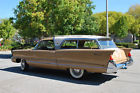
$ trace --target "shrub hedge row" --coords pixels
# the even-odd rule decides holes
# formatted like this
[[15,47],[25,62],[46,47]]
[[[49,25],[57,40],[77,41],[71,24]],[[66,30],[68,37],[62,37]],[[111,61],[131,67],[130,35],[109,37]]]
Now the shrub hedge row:
[[137,48],[137,46],[133,43],[117,43],[115,44],[119,47],[132,48]]
[[16,42],[12,41],[14,42],[7,40],[6,41],[1,43],[0,49],[1,51],[6,50],[20,49],[29,49],[35,46],[34,44],[24,44],[17,42]]
[[[0,50],[5,50],[18,49],[27,49],[32,48],[36,45],[34,44],[22,44],[18,42],[16,42],[6,41],[4,45],[2,46],[0,46]],[[116,45],[120,48],[139,48],[140,50],[140,42],[137,46],[135,43],[116,43]]]

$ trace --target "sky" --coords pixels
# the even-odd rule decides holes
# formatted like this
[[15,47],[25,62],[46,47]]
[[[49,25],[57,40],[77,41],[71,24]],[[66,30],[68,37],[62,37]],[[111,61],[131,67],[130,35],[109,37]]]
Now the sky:
[[[124,13],[128,12],[129,8],[133,5],[138,4],[140,4],[140,0],[108,0],[108,11],[115,11]],[[106,0],[92,0],[94,5],[96,5],[95,10],[93,10],[93,13],[97,13],[101,12],[106,11]]]
[[[131,6],[136,4],[140,4],[140,0],[108,0],[108,10],[111,11],[123,12],[124,13],[128,11],[129,7],[131,7]],[[13,17],[14,15],[14,8],[16,8],[16,7],[21,0],[0,0],[0,19],[5,18]],[[93,13],[97,13],[106,11],[106,0],[92,0],[94,5],[96,5],[95,10],[93,10]]]

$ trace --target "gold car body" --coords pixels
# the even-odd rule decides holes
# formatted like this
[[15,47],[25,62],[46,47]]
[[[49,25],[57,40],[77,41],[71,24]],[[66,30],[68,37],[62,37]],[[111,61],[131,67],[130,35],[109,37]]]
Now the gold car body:
[[[100,73],[116,73],[119,67],[117,67],[117,64],[120,64],[131,65],[133,62],[132,58],[128,56],[131,50],[130,48],[124,48],[120,49],[116,47],[117,48],[112,48],[102,49],[99,47],[95,49],[93,48],[79,48],[78,45],[73,49],[74,48],[68,49],[63,49],[62,46],[65,41],[70,40],[78,42],[80,42],[80,40],[86,40],[84,41],[90,40],[94,40],[98,42],[99,39],[108,40],[108,39],[112,41],[110,38],[107,38],[102,36],[84,35],[69,35],[67,36],[62,36],[50,37],[42,40],[39,42],[44,41],[48,41],[50,40],[54,42],[54,49],[48,50],[42,49],[44,50],[39,49],[19,50],[13,50],[12,53],[12,61],[18,63],[23,59],[26,60],[27,64],[28,64],[31,66],[39,67],[44,68],[59,69],[66,70],[70,68],[74,68],[83,69],[87,71],[87,72]],[[40,43],[38,43],[36,47],[38,47]],[[114,60],[110,60],[110,57],[114,58],[112,59]],[[75,44],[74,42],[73,44]]]

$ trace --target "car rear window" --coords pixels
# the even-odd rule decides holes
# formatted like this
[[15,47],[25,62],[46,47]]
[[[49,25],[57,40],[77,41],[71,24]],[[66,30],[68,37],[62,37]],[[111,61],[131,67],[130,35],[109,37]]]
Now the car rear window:
[[116,44],[112,41],[114,40],[106,39],[105,40],[103,39],[99,40],[98,39],[99,46],[100,44],[101,49],[113,48],[117,48]]

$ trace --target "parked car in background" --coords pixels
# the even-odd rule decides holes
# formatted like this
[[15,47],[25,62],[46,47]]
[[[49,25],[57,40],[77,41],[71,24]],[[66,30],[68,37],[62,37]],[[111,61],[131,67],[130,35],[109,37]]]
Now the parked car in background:
[[85,73],[85,72],[98,73],[116,73],[118,69],[131,65],[133,62],[130,51],[132,50],[129,48],[125,48],[119,49],[115,44],[112,39],[103,36],[85,35],[66,35],[64,36],[58,36],[46,38],[42,40],[36,45],[34,49],[22,50],[13,50],[12,53],[12,61],[16,63],[21,63],[21,70],[25,71],[26,70],[31,66],[45,68],[68,70],[72,77],[75,78],[82,78]]

